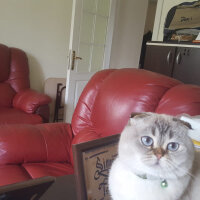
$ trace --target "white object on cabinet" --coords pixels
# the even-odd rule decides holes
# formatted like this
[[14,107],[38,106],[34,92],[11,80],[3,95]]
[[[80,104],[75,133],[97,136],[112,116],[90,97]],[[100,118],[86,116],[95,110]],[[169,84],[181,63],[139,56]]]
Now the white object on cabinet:
[[169,11],[171,8],[184,2],[194,2],[194,0],[158,0],[156,12],[156,16],[155,17],[153,33],[152,37],[152,41],[163,41],[163,34],[165,22],[165,20]]

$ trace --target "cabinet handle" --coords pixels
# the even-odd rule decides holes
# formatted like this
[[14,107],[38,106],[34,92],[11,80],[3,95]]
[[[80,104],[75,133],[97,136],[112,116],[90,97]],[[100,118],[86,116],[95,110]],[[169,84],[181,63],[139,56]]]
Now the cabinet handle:
[[172,52],[170,50],[167,56],[167,60],[168,66],[170,64]]
[[180,51],[177,55],[176,60],[176,64],[180,64],[181,60],[181,54]]

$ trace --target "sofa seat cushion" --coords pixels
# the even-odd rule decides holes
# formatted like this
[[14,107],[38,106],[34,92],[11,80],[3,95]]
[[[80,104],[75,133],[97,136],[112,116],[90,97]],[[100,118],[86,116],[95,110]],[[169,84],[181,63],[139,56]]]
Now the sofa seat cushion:
[[61,176],[71,174],[75,173],[74,172],[72,165],[67,163],[49,162],[45,163],[27,163],[22,165],[26,170],[31,177],[32,178],[37,178],[45,176]]
[[19,165],[1,165],[0,168],[0,186],[11,184],[18,182],[25,181],[31,179],[31,177],[23,167]]
[[0,120],[1,124],[39,124],[43,122],[41,117],[39,115],[33,114],[28,114],[18,109],[13,108],[1,107],[0,108]]
[[0,165],[0,186],[11,184],[19,182],[26,181],[31,179],[38,178],[46,176],[56,176],[54,177],[61,176],[75,173],[71,164],[65,163],[48,162],[46,163],[28,163],[20,165]]

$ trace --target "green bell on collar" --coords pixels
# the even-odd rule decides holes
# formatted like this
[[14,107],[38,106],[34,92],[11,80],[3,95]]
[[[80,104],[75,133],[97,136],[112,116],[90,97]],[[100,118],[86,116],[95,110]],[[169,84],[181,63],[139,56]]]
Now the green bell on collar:
[[166,180],[163,180],[161,183],[161,187],[164,188],[168,187],[168,184]]

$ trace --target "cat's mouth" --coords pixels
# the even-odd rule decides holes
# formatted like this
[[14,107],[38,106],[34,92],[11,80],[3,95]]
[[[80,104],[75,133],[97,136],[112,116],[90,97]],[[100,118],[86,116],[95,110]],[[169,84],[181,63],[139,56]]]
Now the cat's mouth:
[[157,160],[155,163],[156,166],[160,165],[160,160]]
[[153,159],[151,161],[146,163],[146,165],[147,165],[151,167],[159,167],[159,169],[162,165],[162,160],[160,159],[155,159],[157,160]]

